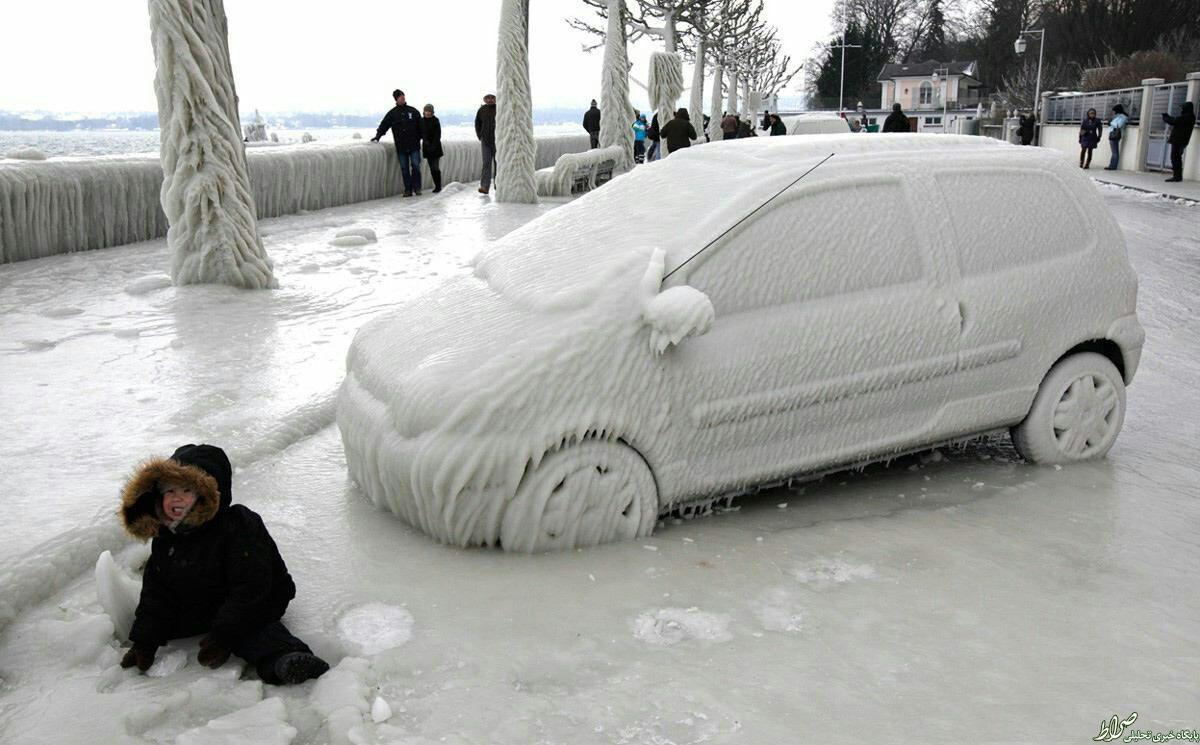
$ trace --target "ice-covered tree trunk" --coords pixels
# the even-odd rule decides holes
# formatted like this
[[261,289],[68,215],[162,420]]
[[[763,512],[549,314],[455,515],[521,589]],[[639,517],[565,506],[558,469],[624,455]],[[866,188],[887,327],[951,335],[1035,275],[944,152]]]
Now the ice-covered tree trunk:
[[528,64],[528,22],[529,0],[502,0],[497,52],[496,189],[498,202],[537,203],[535,174],[536,166],[536,146],[533,131],[532,105]]
[[695,53],[695,63],[693,71],[693,79],[690,93],[689,106],[689,112],[693,119],[693,124],[700,140],[703,136],[703,89],[705,74],[705,60],[707,49],[707,42],[703,39],[699,39]]
[[624,161],[617,164],[617,170],[626,171],[633,167],[634,133],[632,128],[634,110],[629,98],[628,60],[624,18],[624,0],[608,0],[608,20],[602,76],[601,105],[601,118],[599,140],[601,147],[620,146],[625,154]]
[[[651,103],[658,115],[660,128],[673,118],[675,105],[684,87],[681,58],[677,54],[666,52],[653,52],[650,61],[650,72],[648,86]],[[665,149],[665,138],[661,143]]]
[[169,225],[167,239],[171,254],[171,276],[176,285],[218,283],[247,288],[270,288],[278,286],[257,229],[255,206],[249,180],[227,40],[227,23],[222,0],[149,0],[151,31],[156,67],[155,86],[161,133],[160,161],[165,175],[160,197]]
[[757,126],[762,123],[758,118],[760,110],[762,107],[762,96],[761,92],[751,90],[747,90],[746,99],[746,105],[752,125]]
[[741,104],[743,108],[743,118],[748,118],[753,126],[755,111],[752,107],[751,95],[749,79],[746,76],[740,79],[741,85]]
[[726,70],[727,78],[727,90],[726,111],[732,114],[738,114],[738,77],[736,65],[730,65]]
[[710,98],[710,106],[709,139],[714,142],[723,139],[723,132],[721,128],[722,108],[722,86],[724,78],[724,69],[722,63],[717,63],[714,70],[713,80]]

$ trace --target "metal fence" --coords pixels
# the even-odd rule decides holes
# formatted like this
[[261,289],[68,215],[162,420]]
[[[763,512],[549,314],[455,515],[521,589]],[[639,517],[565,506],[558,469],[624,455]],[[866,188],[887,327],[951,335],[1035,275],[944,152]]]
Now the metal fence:
[[1107,121],[1112,115],[1112,107],[1119,103],[1123,105],[1130,124],[1138,124],[1140,118],[1143,88],[1138,87],[1126,89],[1055,95],[1048,99],[1044,113],[1044,122],[1050,124],[1078,124],[1084,117],[1089,109],[1095,109],[1099,117]]

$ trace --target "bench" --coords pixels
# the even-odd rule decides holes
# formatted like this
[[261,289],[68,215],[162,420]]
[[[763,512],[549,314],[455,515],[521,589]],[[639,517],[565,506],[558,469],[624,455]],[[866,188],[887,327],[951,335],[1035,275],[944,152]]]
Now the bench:
[[559,157],[553,167],[536,170],[537,190],[539,196],[565,196],[588,191],[612,179],[617,165],[625,156],[624,149],[620,146],[612,146],[576,153],[568,153]]

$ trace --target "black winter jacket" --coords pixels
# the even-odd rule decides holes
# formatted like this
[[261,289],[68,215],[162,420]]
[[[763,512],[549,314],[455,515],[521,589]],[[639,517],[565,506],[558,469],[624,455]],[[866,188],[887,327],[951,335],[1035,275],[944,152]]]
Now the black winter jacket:
[[601,113],[599,109],[593,106],[584,114],[582,124],[584,129],[590,133],[599,133],[601,126]]
[[908,117],[900,110],[893,109],[893,111],[885,120],[883,128],[883,133],[906,133],[911,131]]
[[496,145],[495,138],[496,108],[496,104],[485,104],[478,109],[474,124],[477,137],[482,143],[487,144],[494,152]]
[[435,116],[421,118],[422,156],[427,159],[441,158],[444,154],[441,142],[441,131],[440,120]]
[[419,150],[421,146],[421,114],[414,107],[406,105],[402,106],[397,105],[385,115],[377,130],[376,139],[381,138],[390,128],[392,132],[396,148],[399,153],[409,153]]
[[1189,101],[1182,104],[1180,116],[1172,117],[1165,113],[1163,115],[1164,121],[1172,126],[1172,130],[1169,140],[1169,144],[1181,147],[1185,147],[1189,144],[1196,121],[1193,103]]
[[692,140],[698,137],[687,113],[680,113],[661,128],[660,136],[666,140],[668,153],[690,146]]
[[[156,647],[171,639],[212,632],[233,644],[244,635],[280,618],[297,590],[279,552],[259,515],[244,506],[231,504],[232,467],[222,449],[209,445],[184,445],[168,459],[154,459],[142,465],[124,488],[120,515],[128,533],[141,540],[152,539],[151,554],[145,568],[142,590],[129,639],[137,645]],[[162,524],[158,483],[168,481],[190,486],[197,495],[196,503],[174,532]]]

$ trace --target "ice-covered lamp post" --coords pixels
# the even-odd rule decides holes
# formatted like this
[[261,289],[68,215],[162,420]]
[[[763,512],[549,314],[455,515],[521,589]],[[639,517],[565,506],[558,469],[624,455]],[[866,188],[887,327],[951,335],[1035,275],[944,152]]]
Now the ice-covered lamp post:
[[257,229],[256,212],[241,134],[227,38],[227,22],[222,0],[149,0],[151,34],[156,65],[155,86],[161,134],[160,158],[164,176],[160,199],[169,223],[167,239],[171,254],[171,277],[176,285],[215,283],[248,288],[272,288],[278,286]]
[[528,62],[528,22],[529,0],[502,0],[497,55],[497,119],[496,124],[497,202],[536,203],[536,144],[533,132],[532,106]]
[[936,90],[940,82],[945,83],[939,92],[943,105],[943,115],[941,120],[943,133],[947,133],[947,105],[949,78],[949,73],[948,66],[934,69],[932,76],[932,82]]
[[1023,29],[1014,43],[1014,50],[1017,55],[1023,55],[1027,47],[1026,36],[1037,36],[1039,40],[1039,55],[1033,106],[1035,120],[1040,121],[1040,86],[1044,46],[1044,29]]

